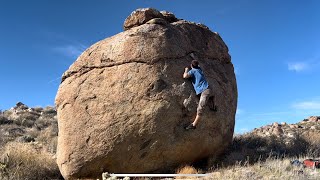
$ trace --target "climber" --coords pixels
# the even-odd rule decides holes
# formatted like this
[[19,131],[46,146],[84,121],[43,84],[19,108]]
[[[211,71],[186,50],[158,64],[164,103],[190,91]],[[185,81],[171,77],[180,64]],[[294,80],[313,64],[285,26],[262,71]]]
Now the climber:
[[200,120],[204,109],[207,102],[209,99],[209,106],[211,110],[216,111],[216,108],[214,104],[214,100],[213,96],[210,96],[211,92],[208,82],[206,80],[202,70],[199,66],[199,62],[196,60],[192,60],[191,65],[191,69],[188,67],[186,67],[184,72],[183,74],[183,78],[188,79],[186,78],[191,78],[193,86],[197,96],[200,96],[199,104],[198,104],[196,117],[194,121],[184,129],[187,129],[185,130],[196,129],[196,126]]

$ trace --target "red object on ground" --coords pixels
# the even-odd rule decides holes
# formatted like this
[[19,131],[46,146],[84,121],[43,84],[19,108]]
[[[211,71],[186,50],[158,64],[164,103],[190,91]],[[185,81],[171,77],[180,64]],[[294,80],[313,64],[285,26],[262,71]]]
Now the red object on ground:
[[313,169],[316,168],[320,168],[320,164],[319,160],[309,159],[307,159],[303,161],[304,166],[306,167],[313,168]]

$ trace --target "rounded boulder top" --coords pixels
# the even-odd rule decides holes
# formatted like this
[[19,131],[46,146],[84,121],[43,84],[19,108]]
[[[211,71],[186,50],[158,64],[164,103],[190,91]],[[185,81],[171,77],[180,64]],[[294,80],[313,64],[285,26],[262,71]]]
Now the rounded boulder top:
[[161,11],[161,12],[155,9],[151,8],[140,8],[142,9],[138,9],[132,12],[130,16],[127,17],[123,25],[125,30],[127,30],[133,27],[139,26],[146,23],[150,20],[157,18],[162,19],[170,23],[178,21],[178,19],[173,15],[175,14],[165,11]]
[[[125,31],[97,42],[83,52],[63,75],[55,100],[57,111],[59,130],[57,153],[57,161],[61,172],[65,179],[84,178],[95,178],[100,177],[102,172],[117,173],[134,173],[167,172],[171,169],[185,163],[195,162],[200,159],[219,156],[231,142],[234,129],[235,115],[237,104],[237,88],[233,65],[227,47],[218,33],[213,32],[203,24],[199,24],[179,19],[172,13],[148,8],[135,10],[125,21],[124,26]],[[215,98],[218,111],[211,111],[208,106],[204,110],[202,119],[196,129],[187,132],[184,127],[192,122],[196,113],[198,100],[190,80],[181,78],[184,70],[194,58],[198,60]]]

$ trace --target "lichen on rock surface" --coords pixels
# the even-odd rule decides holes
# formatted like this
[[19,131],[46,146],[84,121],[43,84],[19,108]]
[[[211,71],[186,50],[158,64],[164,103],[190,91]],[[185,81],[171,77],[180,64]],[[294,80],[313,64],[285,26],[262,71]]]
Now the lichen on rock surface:
[[[126,31],[100,41],[88,48],[70,67],[64,74],[55,101],[58,115],[59,129],[57,161],[62,174],[65,178],[99,177],[102,172],[123,173],[134,173],[163,172],[180,164],[192,162],[206,157],[220,155],[232,140],[237,102],[237,88],[233,65],[227,47],[220,36],[207,28],[198,24],[178,19],[170,12],[160,12],[154,9],[148,8],[135,10],[127,19],[124,26]],[[183,69],[189,65],[193,57],[198,59],[209,83],[213,90],[218,108],[217,113],[206,109],[203,118],[195,131],[185,131],[183,127],[192,121],[196,112],[197,99],[190,81],[182,78]]]

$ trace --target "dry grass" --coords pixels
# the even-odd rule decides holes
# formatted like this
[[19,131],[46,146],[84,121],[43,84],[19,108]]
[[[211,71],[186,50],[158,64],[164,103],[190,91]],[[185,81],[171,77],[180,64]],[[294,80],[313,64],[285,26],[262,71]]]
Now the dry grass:
[[2,124],[6,124],[8,121],[7,116],[6,118],[3,114],[2,116],[2,112],[1,111],[0,118],[0,126]]
[[45,107],[43,110],[43,114],[56,114],[56,112],[55,107],[49,106]]
[[[320,134],[316,132],[308,131],[303,136],[299,136],[291,141],[291,143],[286,143],[279,137],[261,137],[250,133],[234,137],[233,141],[228,150],[218,158],[209,158],[200,165],[202,170],[207,173],[210,173],[210,176],[204,179],[229,179],[233,180],[246,179],[281,179],[288,180],[295,179],[299,180],[310,179],[320,179],[320,170],[318,169],[314,170],[306,168],[294,166],[290,162],[295,159],[299,159],[301,163],[305,159],[311,158],[318,159],[320,158]],[[182,171],[191,172],[199,167],[194,168],[190,166],[185,167],[181,168],[176,172]]]
[[267,180],[272,179],[297,180],[312,179],[316,179],[320,177],[320,172],[316,169],[314,170],[306,168],[294,166],[289,161],[293,159],[286,158],[284,159],[273,158],[269,158],[264,162],[258,162],[251,165],[247,163],[240,165],[235,165],[227,168],[223,168],[217,169],[211,173],[208,179],[225,179],[236,180],[243,179],[247,180],[263,179]]
[[[195,168],[192,166],[187,165],[185,166],[184,166],[180,168],[177,169],[176,174],[198,174],[202,172],[200,172]],[[180,176],[176,177],[176,179],[196,179],[196,177],[189,177]]]
[[303,135],[307,142],[311,145],[308,149],[307,156],[312,157],[319,157],[320,155],[320,135],[319,131],[307,131],[309,132],[305,132],[304,135]]
[[58,131],[56,127],[52,126],[49,127],[44,130],[42,132],[41,130],[36,140],[44,145],[45,145],[47,151],[51,153],[56,153],[57,141]]
[[[53,158],[56,152],[58,129],[57,125],[56,112],[53,107],[46,107],[45,109],[41,108],[36,108],[31,112],[27,111],[19,112],[16,114],[10,111],[5,111],[0,114],[0,160],[0,179],[60,179],[62,178],[54,158]],[[35,141],[35,143],[25,143],[30,141]]]
[[176,173],[177,174],[198,174],[197,168],[196,170],[194,167],[188,165],[183,167],[182,167],[177,170]]
[[53,159],[53,154],[47,152],[42,149],[35,144],[29,143],[24,143],[13,142],[7,143],[2,152],[1,162],[0,169],[0,179],[14,179],[18,180],[31,179],[60,179],[61,177],[59,170],[54,158]]
[[28,112],[24,112],[18,115],[20,116],[13,121],[13,122],[18,125],[28,127],[32,127],[37,119],[39,118],[39,115],[35,113]]
[[285,143],[281,138],[277,137],[263,137],[257,136],[253,134],[246,134],[234,137],[234,139],[231,145],[227,151],[220,158],[216,160],[211,162],[210,166],[226,167],[232,165],[246,162],[250,164],[255,163],[259,161],[264,161],[268,158],[273,157],[281,158],[286,157],[293,157],[304,156],[309,155],[309,152],[313,152],[315,157],[320,156],[320,154],[314,153],[314,151],[316,144],[310,143],[304,138],[300,136],[292,140],[290,144]]

